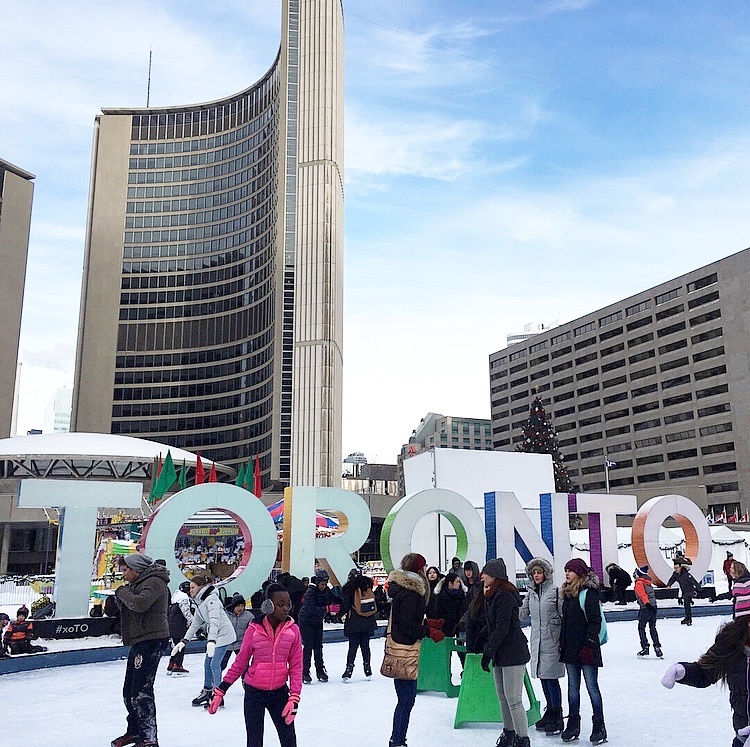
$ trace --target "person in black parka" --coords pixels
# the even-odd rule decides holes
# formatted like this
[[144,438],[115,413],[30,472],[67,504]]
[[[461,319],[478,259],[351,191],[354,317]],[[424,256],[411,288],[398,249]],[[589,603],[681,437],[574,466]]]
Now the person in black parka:
[[328,678],[323,659],[323,623],[329,605],[342,603],[341,597],[333,592],[329,585],[329,573],[323,569],[319,569],[312,578],[304,596],[297,621],[300,629],[303,646],[303,683],[310,684],[312,680],[310,672],[311,662],[314,655],[315,666],[317,679],[321,682],[327,682]]
[[629,574],[625,570],[615,563],[611,563],[605,567],[609,577],[610,585],[612,589],[612,601],[619,605],[627,605],[625,596],[626,590],[631,584],[632,580]]
[[676,582],[679,586],[685,613],[685,617],[681,620],[681,624],[692,626],[692,611],[693,599],[701,589],[700,585],[690,572],[692,565],[690,559],[683,556],[677,556],[673,559],[674,571],[666,583],[667,588],[671,586]]
[[452,637],[456,635],[458,625],[468,606],[468,601],[463,585],[459,576],[453,572],[449,572],[435,587],[435,596],[434,617],[443,620],[442,631],[445,636]]
[[706,688],[720,680],[728,686],[732,717],[732,726],[736,734],[731,747],[742,747],[746,742],[750,733],[750,715],[748,711],[748,701],[750,690],[750,606],[746,612],[722,627],[716,636],[714,644],[695,662],[681,662],[671,665],[660,682],[670,690],[676,682],[698,688]]
[[522,697],[526,664],[531,659],[527,640],[521,628],[519,613],[522,601],[519,591],[508,579],[505,563],[500,558],[487,561],[482,571],[486,609],[488,641],[485,646],[481,663],[483,669],[488,672],[492,663],[497,694],[500,704],[503,722],[503,731],[497,742],[497,747],[530,747],[527,719]]
[[342,588],[342,604],[340,614],[345,617],[343,633],[349,639],[346,668],[341,680],[347,682],[351,677],[353,672],[357,650],[361,650],[365,676],[369,679],[372,675],[371,662],[370,639],[377,627],[377,607],[373,590],[373,580],[369,577],[364,575],[355,567],[350,571],[348,580]]
[[[568,705],[569,709],[568,724],[562,734],[563,741],[568,742],[578,738],[580,731],[580,682],[583,674],[593,711],[593,726],[590,741],[596,744],[606,740],[602,698],[598,684],[598,670],[603,664],[599,634],[602,622],[602,615],[598,591],[599,579],[582,558],[572,558],[565,566],[566,579],[561,588],[562,599],[562,622],[560,638],[560,660],[565,664],[568,681]],[[585,589],[584,606],[581,605],[581,594]]]

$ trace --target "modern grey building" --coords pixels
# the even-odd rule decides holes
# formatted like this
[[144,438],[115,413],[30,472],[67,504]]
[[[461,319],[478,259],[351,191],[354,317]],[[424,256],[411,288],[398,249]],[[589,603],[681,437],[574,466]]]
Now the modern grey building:
[[2,331],[0,338],[0,438],[10,436],[17,374],[17,365],[22,307],[29,241],[30,226],[34,184],[34,175],[0,158],[0,265],[2,269],[0,276],[0,327]]
[[706,487],[708,508],[746,514],[750,509],[750,308],[750,248],[492,354],[489,359],[493,447],[499,450],[511,450],[522,437],[521,428],[527,418],[531,397],[539,393],[557,431],[560,446],[573,481],[581,491],[602,491],[605,487],[605,459],[617,465],[609,469],[609,485],[613,491],[626,492],[643,488],[665,492],[682,485]]
[[265,491],[288,485],[340,485],[341,453],[343,242],[343,16],[341,0],[282,0],[282,44],[277,58],[262,80],[230,98],[190,106],[138,109],[105,109],[96,121],[72,421],[72,430],[146,437],[235,467],[259,454]]

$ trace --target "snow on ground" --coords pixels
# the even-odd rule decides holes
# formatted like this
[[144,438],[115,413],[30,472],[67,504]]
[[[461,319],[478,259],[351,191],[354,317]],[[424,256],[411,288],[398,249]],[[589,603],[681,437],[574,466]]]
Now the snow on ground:
[[[657,623],[666,658],[636,659],[639,644],[635,622],[608,623],[610,640],[603,650],[605,666],[599,673],[610,744],[625,747],[678,744],[682,747],[729,747],[733,737],[727,691],[717,686],[702,690],[677,685],[671,692],[661,686],[660,679],[670,662],[695,659],[712,643],[718,626],[729,618],[696,617],[692,627],[680,626],[679,619],[664,619]],[[125,712],[120,696],[126,662],[113,662],[46,669],[0,676],[0,722],[4,742],[36,744],[43,741],[56,747],[108,746],[110,740],[124,732]],[[345,664],[346,643],[325,644],[324,655],[331,682],[304,686],[296,726],[300,747],[323,747],[347,745],[354,747],[387,747],[395,698],[392,681],[376,673],[382,658],[383,640],[372,641],[374,677],[369,682],[364,679],[359,658],[352,681],[345,685],[339,680]],[[241,685],[237,682],[227,694],[225,709],[213,716],[189,704],[202,686],[203,655],[193,654],[184,659],[191,674],[178,678],[166,676],[166,658],[157,676],[156,691],[160,745],[166,747],[212,743],[239,747],[245,743]],[[409,747],[493,747],[501,727],[495,724],[466,725],[453,729],[456,701],[440,693],[420,693],[413,712],[408,737]],[[590,731],[590,705],[582,685],[582,744],[587,744]],[[562,743],[558,737],[548,737],[531,729],[532,745],[550,747]],[[273,726],[267,718],[265,747],[279,745]],[[538,680],[533,681],[539,698],[543,700]]]

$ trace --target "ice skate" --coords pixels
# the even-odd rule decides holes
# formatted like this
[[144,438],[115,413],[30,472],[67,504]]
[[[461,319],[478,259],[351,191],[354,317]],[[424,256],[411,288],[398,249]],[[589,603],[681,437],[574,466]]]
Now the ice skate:
[[342,676],[342,680],[344,683],[348,682],[351,678],[353,673],[354,665],[352,664],[347,664],[344,672]]
[[138,735],[126,734],[111,741],[111,747],[126,747],[135,744],[138,740]]
[[209,704],[211,700],[213,693],[212,689],[203,687],[201,691],[197,697],[192,700],[192,707],[200,707]]
[[568,723],[561,736],[563,742],[570,742],[578,739],[580,735],[580,715],[568,715]]
[[592,732],[590,738],[590,742],[595,745],[598,745],[607,742],[607,733],[603,719],[598,719],[594,718],[592,724]]
[[370,663],[369,662],[363,664],[364,673],[367,680],[370,680],[372,676],[372,671]]
[[650,647],[646,644],[637,654],[638,658],[643,658],[648,656],[650,651]]
[[661,647],[657,646],[655,646],[655,653],[656,657],[660,659],[663,658],[663,655]]
[[496,747],[514,747],[516,740],[516,735],[515,731],[503,729],[503,731],[498,739],[496,743]]
[[317,673],[317,677],[318,681],[324,683],[328,682],[328,677],[327,673],[325,669],[324,669]]

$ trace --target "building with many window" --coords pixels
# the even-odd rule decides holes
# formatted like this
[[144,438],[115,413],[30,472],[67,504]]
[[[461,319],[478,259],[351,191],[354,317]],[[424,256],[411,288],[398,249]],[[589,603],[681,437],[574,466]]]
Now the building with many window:
[[235,467],[259,454],[265,492],[289,485],[340,485],[343,279],[343,15],[341,0],[282,0],[282,44],[277,58],[262,80],[230,98],[189,106],[137,109],[104,109],[96,121],[72,418],[72,430],[137,436],[196,452],[209,459]]
[[35,176],[0,158],[0,265],[4,269],[0,275],[0,323],[2,330],[0,337],[0,438],[12,435],[17,372],[17,363],[23,298],[28,250],[31,214]]
[[609,461],[609,485],[612,491],[627,492],[643,489],[669,492],[679,486],[705,486],[709,511],[743,514],[750,510],[750,306],[750,248],[492,354],[489,359],[493,448],[510,451],[522,437],[521,428],[528,415],[530,398],[539,393],[557,431],[560,447],[574,483],[582,491],[605,490],[605,459]]

